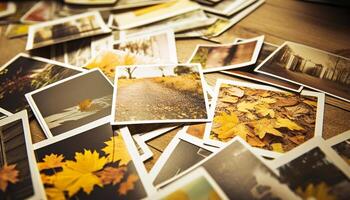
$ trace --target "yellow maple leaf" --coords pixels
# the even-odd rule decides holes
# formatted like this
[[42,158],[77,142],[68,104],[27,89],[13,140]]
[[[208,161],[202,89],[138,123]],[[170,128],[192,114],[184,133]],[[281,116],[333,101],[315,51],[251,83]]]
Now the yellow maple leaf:
[[99,178],[92,173],[102,169],[107,162],[107,160],[104,156],[100,158],[98,153],[96,151],[92,152],[89,150],[84,150],[84,153],[75,153],[75,161],[66,161],[62,167],[63,171],[56,173],[56,177],[55,186],[59,189],[68,191],[69,196],[71,197],[75,194],[81,189],[88,194],[90,194],[96,184],[102,188],[102,184]]
[[258,121],[249,122],[249,126],[250,125],[254,127],[254,131],[256,135],[258,135],[260,139],[264,138],[267,132],[268,133],[277,136],[282,137],[282,133],[275,129],[275,124],[274,120],[270,119],[262,118],[264,119],[256,120]]
[[218,134],[218,138],[222,139],[233,138],[235,136],[239,136],[246,141],[247,140],[246,136],[250,134],[250,131],[244,123],[239,123],[231,129],[225,132],[221,132]]
[[119,189],[118,188],[118,193],[121,195],[126,195],[129,191],[134,189],[135,183],[135,182],[140,179],[139,178],[136,174],[130,174],[125,182],[121,183]]
[[42,170],[49,169],[57,168],[62,166],[63,164],[62,160],[63,162],[64,157],[63,155],[59,155],[51,153],[50,155],[45,155],[45,157],[43,159],[44,162],[38,162],[37,165],[40,171]]
[[270,109],[268,104],[260,104],[256,106],[255,105],[256,113],[257,113],[264,117],[268,116],[268,115],[272,118],[276,117],[275,116],[275,113],[273,109]]
[[284,127],[289,129],[292,130],[304,130],[304,128],[303,128],[294,122],[286,118],[277,117],[276,126],[274,127],[279,128],[280,128]]
[[212,131],[217,134],[224,133],[228,131],[238,124],[239,120],[236,114],[232,112],[233,113],[228,114],[225,112],[221,113],[220,114],[220,115],[214,117],[213,122],[213,127]]
[[53,200],[66,200],[65,196],[63,191],[56,188],[45,188],[45,192],[48,198],[48,199]]
[[107,155],[108,162],[115,162],[119,161],[119,165],[127,165],[131,159],[131,158],[128,151],[124,141],[121,135],[119,133],[117,136],[111,137],[111,139],[104,144],[108,145],[102,149]]
[[19,176],[19,172],[16,168],[16,164],[10,165],[5,164],[1,169],[0,167],[0,191],[1,189],[4,193],[5,192],[9,183],[15,184],[16,183],[19,181],[18,176]]
[[313,183],[309,183],[305,189],[305,191],[300,187],[299,186],[296,190],[296,193],[304,199],[308,199],[327,200],[336,200],[337,198],[330,192],[332,192],[331,190],[325,182],[322,182],[315,185]]
[[40,173],[41,179],[44,184],[46,184],[53,185],[56,179],[56,175],[55,174],[50,176],[43,173]]
[[271,144],[271,146],[273,150],[273,151],[277,152],[282,153],[284,152],[283,147],[281,143],[275,143]]
[[254,110],[254,108],[257,104],[257,102],[241,102],[237,104],[237,107],[238,111],[243,112],[249,112],[250,110]]

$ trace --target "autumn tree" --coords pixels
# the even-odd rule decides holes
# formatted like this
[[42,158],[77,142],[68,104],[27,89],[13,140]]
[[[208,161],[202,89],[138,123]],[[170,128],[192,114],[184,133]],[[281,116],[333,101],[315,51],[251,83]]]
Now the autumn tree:
[[126,67],[125,70],[128,74],[128,79],[132,79],[133,78],[132,75],[134,71],[135,71],[137,67]]
[[162,77],[165,77],[164,70],[166,69],[162,66],[159,66],[158,68],[161,72],[162,73]]
[[174,73],[178,75],[188,74],[192,72],[192,69],[189,67],[183,65],[179,65],[174,68]]

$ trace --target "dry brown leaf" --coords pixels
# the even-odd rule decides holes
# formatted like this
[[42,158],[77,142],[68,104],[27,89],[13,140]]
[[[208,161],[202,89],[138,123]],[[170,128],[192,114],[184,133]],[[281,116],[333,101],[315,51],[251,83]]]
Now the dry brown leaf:
[[117,184],[121,181],[124,176],[124,175],[126,171],[126,167],[121,167],[117,168],[111,167],[107,167],[100,171],[95,174],[99,177],[103,185],[110,184],[116,185]]
[[136,174],[130,174],[125,182],[121,183],[119,189],[118,188],[118,193],[121,195],[126,195],[129,191],[134,189],[135,184],[136,180],[137,182],[139,178]]
[[294,122],[286,118],[277,117],[276,126],[274,127],[279,128],[280,128],[284,127],[289,129],[292,130],[304,130],[304,128],[303,128]]
[[262,148],[262,147],[266,146],[264,142],[262,142],[259,138],[254,136],[255,137],[252,137],[248,136],[247,139],[247,141],[251,146],[256,147]]
[[285,107],[285,108],[287,112],[287,114],[290,118],[294,119],[295,118],[309,113],[310,111],[304,107],[297,105],[299,106]]
[[1,189],[4,193],[5,192],[9,183],[15,184],[16,183],[19,181],[18,176],[19,176],[19,172],[16,168],[16,164],[10,165],[5,164],[0,170],[0,191]]
[[298,99],[294,97],[289,97],[291,98],[284,98],[278,99],[276,103],[275,104],[276,106],[285,107],[293,106],[298,104],[299,103]]
[[289,140],[296,144],[300,144],[304,142],[305,140],[305,136],[301,135],[295,135],[297,136],[288,137]]

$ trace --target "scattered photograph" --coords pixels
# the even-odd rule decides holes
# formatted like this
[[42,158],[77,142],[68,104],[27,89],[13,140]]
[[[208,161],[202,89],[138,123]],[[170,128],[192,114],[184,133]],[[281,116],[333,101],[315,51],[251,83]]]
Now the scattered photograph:
[[250,39],[240,42],[231,44],[215,45],[198,45],[195,50],[193,54],[189,60],[189,63],[200,63],[203,68],[203,72],[210,72],[219,71],[237,68],[248,66],[256,63],[258,56],[264,40],[264,35],[259,37]]
[[132,124],[157,123],[192,122],[202,122],[208,121],[208,104],[207,95],[205,91],[203,81],[204,81],[203,74],[199,65],[182,64],[178,65],[143,65],[116,67],[116,74],[114,98],[113,99],[112,121],[113,125]]
[[90,69],[98,68],[102,70],[102,72],[111,80],[109,81],[114,81],[115,77],[115,70],[116,66],[140,65],[149,64],[154,64],[159,63],[160,60],[156,58],[150,57],[118,50],[102,50],[98,55],[87,62],[83,65],[83,68]]
[[46,199],[44,189],[41,182],[39,173],[36,167],[35,158],[32,147],[32,142],[28,119],[27,112],[24,110],[4,119],[0,120],[0,184],[0,199]]
[[97,0],[99,1],[93,0],[64,0],[65,3],[73,4],[84,5],[98,5],[109,4],[113,4],[117,2],[117,0]]
[[45,188],[48,199],[53,199],[57,198],[64,199],[144,199],[152,189],[151,184],[145,178],[146,172],[141,161],[137,159],[137,150],[128,132],[124,129],[113,131],[111,125],[107,122],[97,125],[90,129],[80,133],[66,134],[62,137],[50,138],[36,146],[35,151],[37,162],[37,166],[40,172],[41,178]]
[[40,1],[37,3],[23,15],[20,20],[23,23],[31,24],[36,23],[48,21],[54,19],[57,6],[57,3],[53,1]]
[[219,147],[233,138],[239,136],[252,146],[264,151],[259,151],[268,154],[277,156],[294,148],[300,145],[313,137],[322,135],[324,100],[324,93],[305,91],[301,93],[292,93],[267,86],[235,81],[221,80],[217,82],[215,90],[216,97],[212,103],[212,112],[213,122],[207,124],[205,139],[208,144],[215,145]]
[[113,87],[109,81],[100,70],[91,70],[68,78],[27,94],[26,97],[34,113],[47,137],[53,137],[68,132],[73,132],[77,129],[81,129],[99,120],[103,120],[105,118],[110,118],[112,98],[113,94]]
[[204,168],[198,168],[171,184],[165,189],[161,190],[151,198],[154,199],[181,199],[202,200],[206,199],[225,200],[229,200],[225,194],[220,188],[213,178],[208,174]]
[[195,10],[201,7],[197,4],[188,0],[174,0],[176,1],[171,1],[164,3],[132,11],[114,15],[114,20],[118,25],[118,29],[121,30],[129,29],[156,22],[188,12]]
[[101,34],[109,33],[111,31],[104,22],[99,12],[88,12],[86,13],[80,14],[51,21],[41,23],[30,26],[27,41],[26,50],[29,50],[42,47],[69,41],[81,38],[93,36]]
[[8,16],[14,14],[16,11],[16,4],[13,2],[1,2],[0,5],[0,18]]
[[150,172],[150,178],[153,182],[153,185],[159,185],[164,182],[172,178],[193,166],[210,155],[212,151],[200,142],[191,142],[186,138],[181,138],[181,132],[178,132],[177,134],[168,145],[152,168]]
[[[279,173],[281,181],[285,183],[298,195],[303,199],[330,199],[345,200],[350,198],[350,193],[348,189],[350,186],[350,181],[349,177],[350,173],[349,167],[345,165],[348,172],[344,171],[342,167],[340,166],[338,161],[334,156],[329,150],[330,149],[320,147],[314,144],[311,149],[309,144],[307,148],[301,148],[297,151],[291,152],[276,160],[277,169]],[[315,143],[321,144],[322,141]],[[277,166],[281,163],[285,163],[279,166]]]
[[80,39],[68,42],[62,43],[64,44],[65,58],[65,63],[69,64],[74,66],[81,67],[87,63],[92,57],[91,48],[91,38],[82,38],[84,39]]
[[118,41],[113,44],[113,49],[119,50],[135,54],[139,54],[139,55],[152,57],[160,59],[164,63],[177,63],[177,55],[176,48],[175,39],[173,31],[165,31],[154,33],[146,34],[139,37],[128,38],[128,39]]
[[[302,90],[303,86],[286,81],[270,76],[264,74],[258,73],[254,71],[255,67],[262,63],[262,62],[278,48],[278,47],[279,46],[264,42],[256,62],[255,64],[243,68],[227,70],[225,71],[220,71],[223,73],[243,78],[264,83],[285,89],[297,92],[299,92]],[[245,40],[239,39],[235,41],[243,41]]]
[[61,80],[79,73],[85,70],[73,67],[46,59],[37,57],[31,57],[26,54],[19,54],[12,59],[6,64],[0,68],[0,107],[11,113],[15,113],[20,111],[24,109],[29,109],[29,106],[24,96],[25,94]]
[[326,142],[332,149],[336,151],[341,158],[349,165],[350,165],[350,130],[347,131],[331,138],[326,141]]
[[9,24],[7,28],[5,34],[6,37],[10,39],[27,35],[28,33],[28,31],[29,25],[25,24]]
[[292,82],[296,84],[300,84],[310,88],[324,92],[330,95],[341,99],[350,102],[350,59],[297,43],[290,42],[286,42],[280,47],[255,69],[255,71],[261,73]]
[[257,199],[299,199],[284,183],[279,181],[279,179],[276,175],[274,170],[268,167],[261,158],[256,156],[252,151],[248,144],[241,139],[237,137],[221,150],[212,154],[189,169],[170,180],[161,185],[169,184],[172,181],[177,180],[186,174],[200,167],[203,167],[219,186],[229,199],[240,199],[244,200]]
[[[145,32],[150,32],[148,33],[162,31],[170,29],[172,29],[175,33],[184,31],[189,30],[200,27],[208,26],[214,23],[216,19],[207,17],[203,10],[196,10],[189,12],[173,17],[154,23],[131,29],[124,30],[120,32],[121,37],[132,37],[144,35]],[[113,15],[109,16],[113,18]],[[112,26],[114,26],[113,23]]]

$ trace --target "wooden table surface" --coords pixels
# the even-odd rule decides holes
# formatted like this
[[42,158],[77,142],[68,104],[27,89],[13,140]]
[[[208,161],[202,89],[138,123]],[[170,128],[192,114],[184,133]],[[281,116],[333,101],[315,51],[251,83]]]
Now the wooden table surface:
[[[266,0],[266,2],[254,12],[241,21],[215,40],[224,43],[231,43],[236,37],[249,38],[265,34],[265,41],[279,45],[286,41],[292,41],[297,42],[350,58],[350,8],[346,8],[303,2],[305,1],[287,0]],[[324,115],[323,136],[326,139],[350,129],[350,104],[327,96]],[[0,65],[2,65],[18,53],[23,52],[26,41],[26,37],[8,40],[3,36],[7,26],[1,26],[0,43]],[[148,142],[148,144],[155,157],[145,162],[148,171],[153,165],[172,138],[179,129],[176,129]],[[209,44],[210,42],[198,39],[176,40],[179,62],[186,62],[192,53],[197,44]],[[204,75],[209,85],[214,85],[217,78],[232,79],[237,80],[237,78],[219,73],[212,73]],[[34,142],[44,139],[43,134],[35,121],[31,121],[31,129]]]

